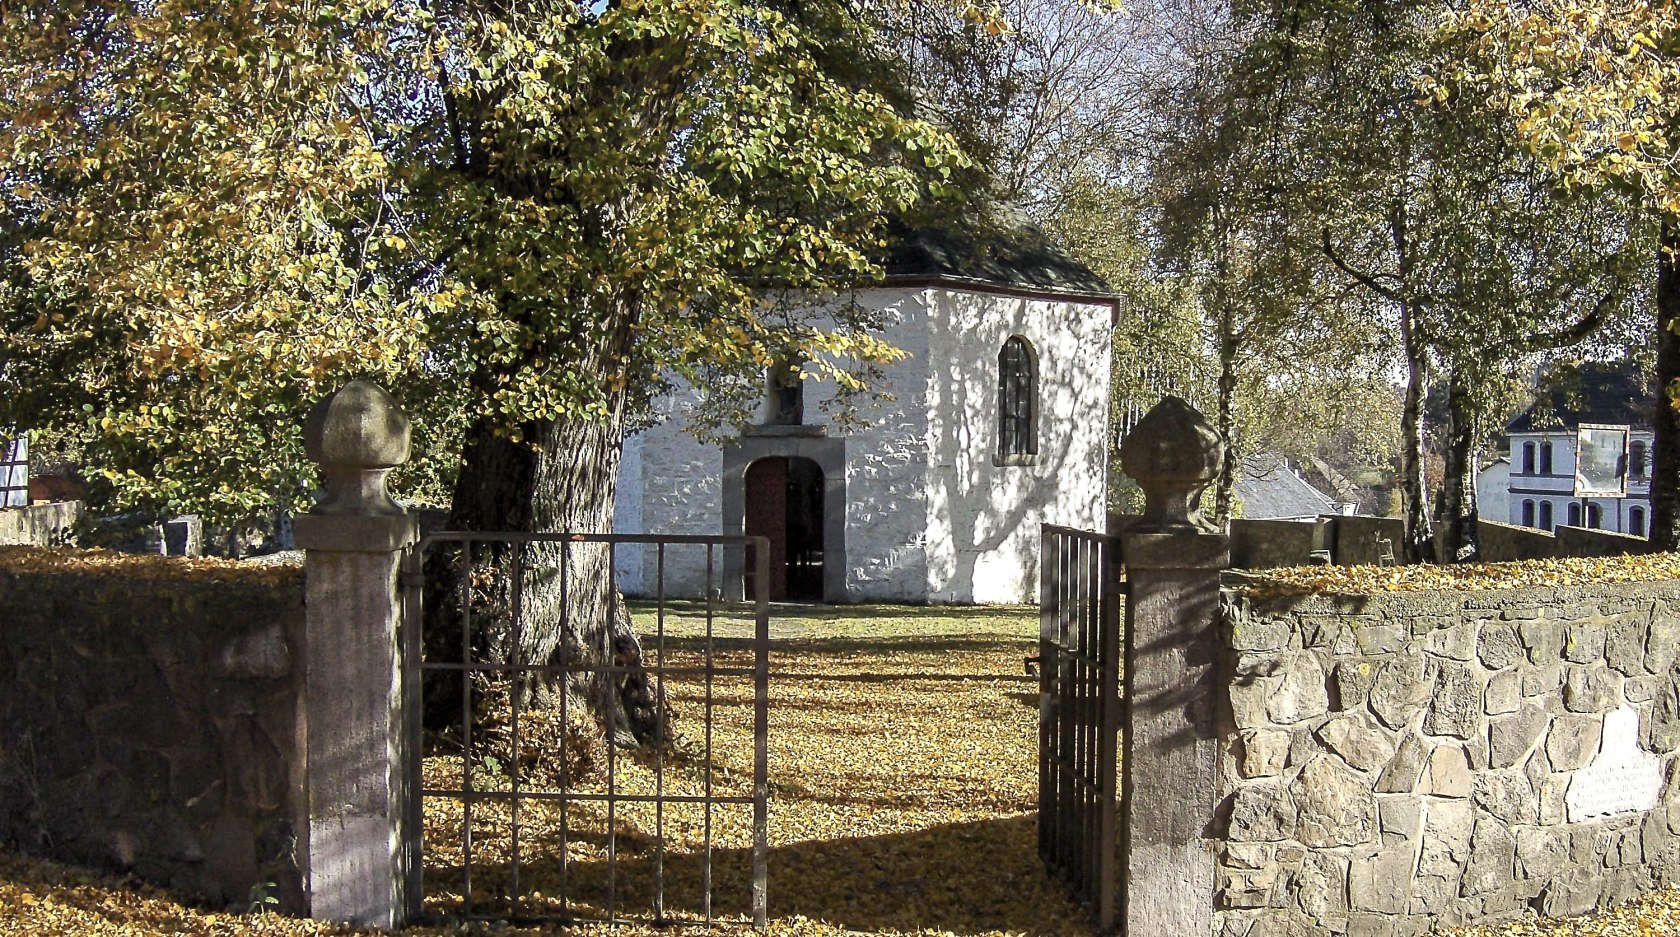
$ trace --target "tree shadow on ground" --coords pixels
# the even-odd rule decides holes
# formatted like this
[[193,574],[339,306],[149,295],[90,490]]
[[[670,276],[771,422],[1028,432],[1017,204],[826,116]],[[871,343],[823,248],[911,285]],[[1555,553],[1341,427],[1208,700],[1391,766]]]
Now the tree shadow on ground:
[[[937,930],[962,935],[1004,931],[1036,936],[1090,934],[1079,907],[1047,876],[1036,854],[1036,817],[1029,815],[953,823],[902,834],[810,841],[772,848],[768,856],[768,905],[771,918],[805,917],[856,932]],[[619,837],[617,865],[602,858],[575,860],[564,870],[570,913],[584,919],[607,915],[609,883],[616,914],[632,920],[652,920],[659,858],[653,840]],[[558,914],[561,875],[557,843],[532,842],[531,849],[548,852],[521,865],[520,886],[525,895],[541,891],[543,899],[528,898],[516,908],[504,902],[512,879],[509,865],[483,866],[475,870],[475,898],[481,909],[499,906],[516,919]],[[665,915],[670,920],[703,920],[706,855],[699,852],[668,852],[663,858]],[[712,850],[713,915],[721,919],[751,919],[751,850],[734,848]],[[449,870],[429,870],[427,875],[449,877]],[[440,901],[436,910],[452,911]],[[600,835],[587,837],[599,846]]]

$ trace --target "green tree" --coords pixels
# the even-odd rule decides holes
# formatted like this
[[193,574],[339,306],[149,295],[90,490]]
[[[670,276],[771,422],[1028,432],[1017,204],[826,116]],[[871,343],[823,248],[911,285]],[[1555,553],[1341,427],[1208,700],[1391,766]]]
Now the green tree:
[[1671,0],[1611,6],[1544,0],[1473,0],[1448,21],[1447,33],[1469,43],[1471,52],[1423,78],[1419,86],[1440,102],[1460,98],[1485,104],[1507,120],[1505,129],[1555,171],[1564,187],[1631,198],[1659,227],[1654,291],[1656,375],[1651,541],[1658,550],[1680,549],[1680,332],[1680,167],[1680,6]]
[[[759,287],[815,290],[870,278],[881,223],[936,189],[963,159],[950,136],[918,117],[870,23],[845,0],[544,0],[510,5],[458,0],[69,0],[0,9],[0,232],[0,420],[80,433],[114,503],[243,515],[307,480],[297,428],[304,407],[353,375],[384,381],[417,417],[422,449],[455,448],[450,524],[470,530],[608,530],[625,424],[668,374],[700,383],[712,375],[760,371],[790,347],[827,378],[854,385],[856,367],[895,355],[853,314],[808,321],[768,312]],[[531,623],[521,653],[542,663],[566,646],[573,661],[640,660],[636,639],[610,591],[604,551],[580,551],[568,575],[519,584]],[[576,690],[638,732],[650,727],[646,685],[599,676]],[[531,554],[526,568],[553,566],[553,557]]]

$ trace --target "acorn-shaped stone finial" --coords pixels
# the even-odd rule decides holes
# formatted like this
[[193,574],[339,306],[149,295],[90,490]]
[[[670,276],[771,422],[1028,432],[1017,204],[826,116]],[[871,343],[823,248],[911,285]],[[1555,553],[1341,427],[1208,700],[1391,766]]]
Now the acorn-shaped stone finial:
[[1215,526],[1200,514],[1199,497],[1218,473],[1225,446],[1223,438],[1197,409],[1179,397],[1167,395],[1136,424],[1120,446],[1121,469],[1138,483],[1147,499],[1141,520],[1129,529],[1138,533],[1214,533]]
[[410,453],[410,421],[386,390],[368,381],[351,381],[313,407],[304,421],[306,454],[321,467],[326,495],[310,513],[322,514],[399,515],[405,511],[388,496],[386,478],[392,469],[408,460]]

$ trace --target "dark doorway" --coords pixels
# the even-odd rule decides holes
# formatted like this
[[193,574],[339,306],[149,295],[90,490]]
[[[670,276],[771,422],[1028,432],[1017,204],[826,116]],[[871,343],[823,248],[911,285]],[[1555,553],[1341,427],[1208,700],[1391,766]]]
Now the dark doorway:
[[[821,468],[812,460],[796,457],[771,457],[754,461],[745,472],[744,531],[747,536],[765,536],[770,542],[770,569],[769,598],[773,601],[820,601],[823,597],[823,538],[824,478]],[[746,594],[753,594],[753,563],[747,563]]]

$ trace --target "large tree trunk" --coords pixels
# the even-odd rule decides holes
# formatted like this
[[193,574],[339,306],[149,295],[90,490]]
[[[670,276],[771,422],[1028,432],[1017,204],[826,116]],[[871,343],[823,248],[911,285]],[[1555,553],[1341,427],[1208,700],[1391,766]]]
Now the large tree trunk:
[[[430,558],[427,573],[427,653],[432,660],[460,661],[464,610],[473,616],[472,655],[481,663],[584,667],[564,683],[556,679],[519,680],[509,689],[523,705],[559,705],[561,692],[571,706],[583,706],[620,744],[656,743],[660,709],[643,664],[642,649],[614,580],[609,547],[603,544],[566,542],[512,543],[476,543],[470,558],[444,552]],[[611,533],[625,422],[626,392],[608,389],[604,414],[593,417],[528,421],[518,427],[521,438],[517,442],[491,414],[477,418],[469,430],[448,521],[449,530],[494,533]],[[462,711],[462,682],[439,679],[426,685],[426,721],[433,729],[458,724]],[[472,573],[464,586],[460,574],[469,568]]]
[[1402,436],[1399,458],[1400,486],[1404,527],[1403,561],[1409,563],[1433,562],[1435,553],[1428,508],[1427,480],[1425,476],[1422,409],[1427,390],[1428,374],[1427,349],[1413,321],[1413,310],[1404,302],[1400,311],[1400,324],[1407,367],[1401,426]]
[[1680,414],[1675,410],[1670,394],[1670,384],[1680,379],[1680,336],[1673,329],[1680,316],[1680,223],[1665,219],[1661,232],[1656,293],[1656,369],[1654,402],[1654,446],[1650,495],[1652,508],[1651,543],[1653,549],[1663,551],[1680,550]]
[[1479,558],[1477,522],[1475,446],[1477,435],[1477,423],[1472,389],[1461,368],[1455,368],[1448,380],[1448,421],[1444,459],[1444,476],[1438,500],[1437,518],[1441,526],[1440,543],[1445,561],[1458,563],[1473,562]]

